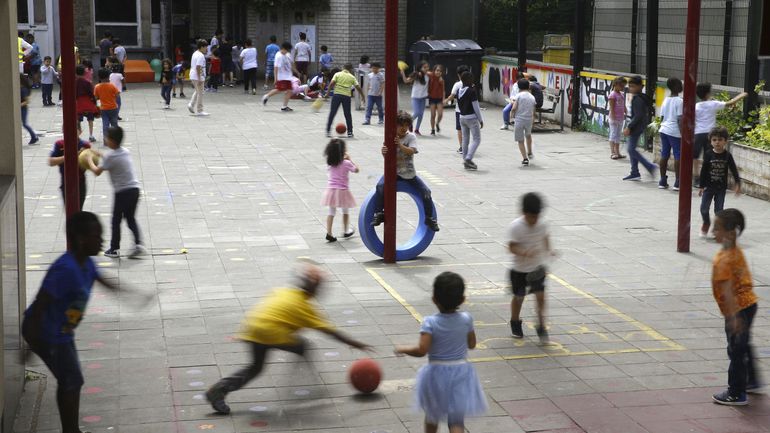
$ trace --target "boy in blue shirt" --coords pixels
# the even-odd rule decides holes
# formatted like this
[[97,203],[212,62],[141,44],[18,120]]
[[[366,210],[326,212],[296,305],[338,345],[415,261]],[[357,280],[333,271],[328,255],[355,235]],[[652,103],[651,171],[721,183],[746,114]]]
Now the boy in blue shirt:
[[[265,47],[266,60],[265,83],[263,87],[266,90],[274,86],[275,85],[274,68],[274,62],[276,54],[280,51],[280,48],[276,41],[278,40],[274,34],[270,38],[270,43]],[[273,78],[273,86],[269,85],[269,80]]]
[[328,48],[325,44],[320,47],[321,53],[319,60],[319,65],[320,65],[319,69],[325,68],[329,70],[333,67],[334,60],[332,55],[328,53]]

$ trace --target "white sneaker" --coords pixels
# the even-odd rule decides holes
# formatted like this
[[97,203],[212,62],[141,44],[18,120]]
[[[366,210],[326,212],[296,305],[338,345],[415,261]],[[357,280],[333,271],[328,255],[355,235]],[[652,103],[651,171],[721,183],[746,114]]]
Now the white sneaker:
[[201,111],[196,114],[197,116],[202,117],[209,116],[209,113],[205,112],[206,111]]
[[509,129],[509,125],[507,124],[502,125],[499,129],[502,130],[507,130]]
[[168,110],[169,108],[170,110],[170,106],[171,105],[168,104],[164,105],[164,109]]
[[134,259],[147,254],[147,252],[146,248],[142,245],[136,245],[135,249],[133,250],[129,256],[130,259]]
[[195,114],[195,112],[193,108],[191,103],[187,104],[188,111],[192,114]]

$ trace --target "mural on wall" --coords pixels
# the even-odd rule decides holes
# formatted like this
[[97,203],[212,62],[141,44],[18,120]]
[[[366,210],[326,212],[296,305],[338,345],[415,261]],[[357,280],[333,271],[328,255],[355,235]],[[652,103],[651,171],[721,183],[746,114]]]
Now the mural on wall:
[[498,105],[503,105],[507,104],[506,99],[509,97],[514,78],[518,70],[518,66],[513,58],[510,63],[501,58],[485,58],[482,59],[482,75],[481,80],[482,86],[483,100]]

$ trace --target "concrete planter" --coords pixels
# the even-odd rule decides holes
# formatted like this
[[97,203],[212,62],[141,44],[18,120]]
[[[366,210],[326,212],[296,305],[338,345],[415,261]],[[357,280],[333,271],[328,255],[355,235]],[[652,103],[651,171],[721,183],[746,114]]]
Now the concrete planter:
[[730,143],[729,150],[732,154],[734,158],[742,180],[742,192],[748,195],[765,200],[770,200],[770,152],[737,143]]

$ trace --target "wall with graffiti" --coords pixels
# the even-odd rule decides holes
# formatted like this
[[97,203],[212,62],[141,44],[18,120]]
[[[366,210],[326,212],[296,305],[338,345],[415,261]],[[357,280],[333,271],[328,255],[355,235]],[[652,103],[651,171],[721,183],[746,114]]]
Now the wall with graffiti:
[[[517,59],[508,57],[496,56],[484,56],[482,60],[482,101],[501,106],[506,106],[518,69]],[[571,126],[571,80],[572,70],[570,66],[533,62],[527,62],[527,72],[535,76],[540,84],[547,88],[559,90],[564,90],[565,94],[555,109],[555,114],[544,113],[543,118],[559,122],[561,118],[562,103],[564,106],[564,126]],[[551,109],[546,101],[544,108]]]

